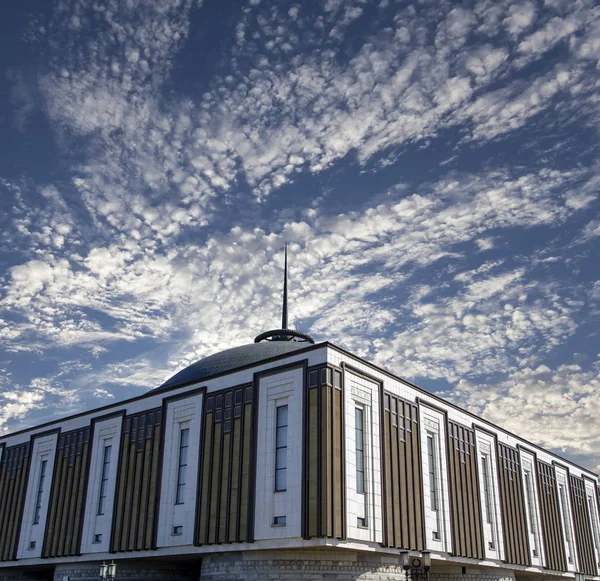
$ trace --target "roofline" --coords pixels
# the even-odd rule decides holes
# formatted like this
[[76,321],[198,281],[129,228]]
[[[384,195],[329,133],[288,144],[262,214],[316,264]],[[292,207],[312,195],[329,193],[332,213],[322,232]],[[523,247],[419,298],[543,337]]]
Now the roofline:
[[146,398],[164,394],[196,384],[241,371],[260,365],[304,353],[327,346],[327,342],[320,342],[322,343],[311,344],[304,348],[278,355],[222,372],[172,386],[161,388],[161,386],[149,390],[145,393],[131,398],[89,410],[80,412],[18,431],[0,435],[0,446],[6,442],[2,441],[8,438],[24,434],[31,431],[40,429],[69,420],[78,418],[104,411],[113,408],[126,405]]
[[[360,357],[333,343],[327,341],[321,344],[323,344],[343,354],[360,361],[360,362],[384,375],[399,381],[412,388],[422,393],[479,421],[497,430],[524,442],[528,445],[551,456],[560,460],[565,461],[600,480],[600,475],[572,461],[566,459],[516,434],[466,410],[451,402],[412,383]],[[427,401],[422,404],[428,405]]]
[[275,356],[206,377],[164,388],[158,387],[138,396],[125,400],[51,421],[43,424],[6,434],[0,436],[0,445],[6,443],[2,440],[69,420],[92,414],[128,404],[150,397],[163,394],[193,385],[260,365],[304,353],[324,347],[328,347],[360,362],[386,376],[403,383],[421,393],[426,395],[499,431],[522,441],[536,449],[545,453],[559,460],[565,461],[600,480],[600,475],[576,463],[566,459],[532,442],[462,408],[455,404],[408,381],[368,361],[329,341],[323,341],[292,352]]

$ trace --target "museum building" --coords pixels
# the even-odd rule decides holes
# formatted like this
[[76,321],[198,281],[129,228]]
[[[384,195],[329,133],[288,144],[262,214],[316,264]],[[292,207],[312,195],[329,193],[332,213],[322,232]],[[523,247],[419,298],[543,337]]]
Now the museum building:
[[562,578],[599,579],[600,543],[599,482],[595,474],[459,408],[329,342],[314,343],[310,336],[288,329],[285,301],[282,329],[261,334],[253,342],[202,358],[145,395],[0,437],[0,581],[98,579],[101,563],[116,563],[116,579],[215,580],[380,580],[429,579],[437,581],[538,581]]

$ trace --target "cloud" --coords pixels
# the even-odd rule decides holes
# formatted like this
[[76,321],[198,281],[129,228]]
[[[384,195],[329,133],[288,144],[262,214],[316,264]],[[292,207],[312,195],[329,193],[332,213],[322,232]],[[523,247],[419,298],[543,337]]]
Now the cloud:
[[[530,385],[533,376],[593,378],[591,369],[543,365],[579,332],[598,297],[593,280],[583,288],[565,281],[561,268],[580,268],[585,244],[597,237],[598,168],[589,162],[600,119],[597,100],[598,10],[591,2],[443,2],[419,5],[332,0],[316,4],[250,2],[231,12],[231,27],[223,31],[219,62],[203,63],[209,53],[193,26],[202,4],[190,0],[105,2],[100,13],[89,0],[58,1],[50,22],[33,19],[27,36],[47,58],[32,87],[28,75],[12,76],[14,102],[26,132],[31,114],[45,114],[65,166],[55,173],[0,180],[8,205],[0,237],[3,252],[12,257],[0,282],[0,337],[5,352],[18,358],[27,350],[43,361],[77,353],[83,364],[5,386],[4,425],[31,422],[49,412],[51,402],[68,401],[69,410],[154,387],[180,368],[207,354],[250,341],[256,333],[279,323],[282,243],[290,240],[292,313],[301,328],[339,343],[405,377],[496,386],[489,378],[502,373]],[[551,136],[552,146],[544,149],[535,138],[538,131]],[[496,413],[482,402],[481,413]]]
[[492,383],[475,385],[467,380],[461,380],[450,396],[455,403],[506,429],[523,436],[535,443],[558,453],[583,457],[590,469],[594,470],[598,467],[588,459],[600,456],[600,428],[596,419],[600,409],[600,377],[597,364],[592,370],[584,370],[578,364],[572,363],[551,368],[545,365],[524,368],[511,373],[506,380],[496,384]]

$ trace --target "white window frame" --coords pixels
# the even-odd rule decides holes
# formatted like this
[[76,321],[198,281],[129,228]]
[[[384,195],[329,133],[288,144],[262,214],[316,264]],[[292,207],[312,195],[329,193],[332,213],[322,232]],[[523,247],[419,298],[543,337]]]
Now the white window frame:
[[[578,571],[578,565],[577,548],[570,499],[570,491],[567,472],[558,466],[555,465],[556,478],[557,482],[557,493],[559,504],[560,519],[563,529],[563,536],[567,561],[567,567],[568,571],[574,572]],[[563,494],[561,494],[561,486],[563,490]]]
[[590,525],[592,529],[592,542],[594,549],[596,561],[596,565],[600,565],[600,520],[598,508],[598,501],[595,487],[593,482],[584,477],[585,485],[586,501],[588,504],[588,509],[590,517]]
[[[426,548],[437,551],[450,552],[452,548],[450,525],[448,477],[447,468],[445,415],[420,401],[420,425],[422,478],[424,497],[423,501],[425,517]],[[434,473],[435,477],[437,506],[435,511],[431,506],[430,468],[427,440],[429,436],[433,438],[435,461]]]
[[[277,373],[267,374],[259,377],[257,456],[260,460],[257,464],[254,502],[258,508],[255,515],[255,540],[280,539],[301,536],[302,520],[302,435],[304,368],[298,367]],[[287,405],[286,489],[277,491],[275,485],[277,423],[277,408]],[[275,524],[274,517],[285,517],[285,524]]]
[[[346,507],[347,537],[361,541],[381,543],[383,539],[380,453],[381,447],[379,431],[380,422],[379,415],[379,401],[380,383],[346,369],[344,373],[344,411],[345,436]],[[364,471],[364,493],[358,492],[356,477],[356,408],[363,409],[363,449]],[[363,518],[365,525],[359,524]]]
[[[41,557],[43,543],[50,500],[50,493],[52,485],[58,439],[58,432],[50,435],[35,438],[31,447],[29,460],[31,468],[28,479],[21,530],[17,555],[17,559],[37,558]],[[40,500],[39,519],[34,523],[40,481],[42,462],[46,461],[46,469],[43,489]]]
[[[116,485],[116,477],[120,452],[120,446],[122,422],[122,415],[93,423],[93,433],[90,434],[91,440],[90,472],[88,480],[88,490],[84,515],[84,522],[81,549],[83,553],[92,553],[105,552],[109,550]],[[106,500],[103,514],[98,514],[100,494],[102,485],[102,477],[104,465],[104,453],[106,446],[111,446],[111,454],[106,491]],[[100,541],[96,540],[100,534]]]
[[545,553],[542,540],[541,527],[541,516],[537,491],[537,474],[535,468],[535,458],[528,453],[520,449],[521,471],[521,477],[524,494],[527,529],[529,536],[529,541],[531,558],[532,564],[541,567],[545,561]]
[[[502,534],[502,519],[497,468],[496,442],[494,437],[476,429],[476,444],[481,501],[484,539],[485,543],[484,550],[486,558],[500,561],[504,559],[504,544]],[[490,523],[487,518],[485,491],[486,487],[490,496]],[[484,480],[483,457],[487,458],[488,470],[488,481],[487,486]]]
[[[196,393],[168,402],[164,420],[165,437],[161,481],[160,505],[157,544],[160,548],[193,544],[194,526],[194,517],[197,499],[196,493],[198,472],[201,420],[204,403],[204,393]],[[187,452],[186,482],[183,502],[177,503],[181,441],[181,434],[184,429],[189,429]],[[182,527],[181,534],[173,535],[174,527]]]
[[[356,527],[365,529],[369,529],[369,506],[370,490],[369,475],[371,471],[371,462],[369,457],[370,425],[370,406],[353,400],[354,421],[353,425],[354,443],[354,481],[355,485],[354,489],[356,496]],[[361,428],[362,436],[362,482],[360,487],[358,481],[358,458],[357,454],[358,450],[356,438],[357,428],[356,419],[357,415],[356,411],[360,411],[362,422]]]

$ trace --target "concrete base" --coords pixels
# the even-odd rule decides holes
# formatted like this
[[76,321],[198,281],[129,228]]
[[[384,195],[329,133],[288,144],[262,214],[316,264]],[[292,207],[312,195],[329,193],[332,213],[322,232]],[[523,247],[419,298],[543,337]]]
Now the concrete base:
[[[141,561],[124,563],[115,558],[117,566],[117,581],[198,581],[199,575],[199,568],[196,564],[191,566],[186,563],[176,564],[164,564],[151,561]],[[53,581],[82,581],[90,579],[98,580],[101,562],[93,563],[75,563],[56,566]]]
[[[228,553],[212,555],[203,559],[200,581],[268,581],[272,580],[291,581],[406,581],[406,575],[400,564],[400,557],[391,555],[379,555],[375,553],[324,548],[311,550],[292,550],[250,551],[243,553]],[[513,571],[491,568],[434,567],[430,574],[430,581],[516,581]]]
[[270,580],[295,581],[405,581],[405,574],[399,563],[399,557],[378,555],[371,553],[350,551],[327,548],[328,549],[297,550],[249,551],[245,553],[229,553],[213,555],[203,559],[200,581],[266,581]]

